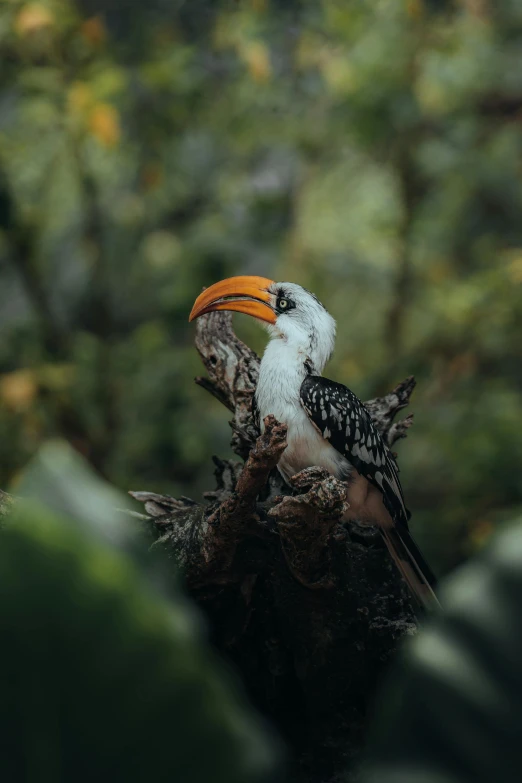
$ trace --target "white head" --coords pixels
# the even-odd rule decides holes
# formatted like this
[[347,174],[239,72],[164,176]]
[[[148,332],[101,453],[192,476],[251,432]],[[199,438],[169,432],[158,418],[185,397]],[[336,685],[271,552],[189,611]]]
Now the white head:
[[316,371],[321,372],[333,352],[336,332],[336,325],[335,321],[314,294],[297,284],[288,282],[272,283],[269,292],[273,298],[273,309],[276,316],[275,323],[265,323],[265,327],[272,339],[281,339],[298,350],[304,352],[312,361]]
[[249,276],[241,276],[228,279],[214,285],[204,291],[197,299],[192,310],[189,320],[214,310],[232,310],[246,313],[261,321],[273,340],[282,340],[312,361],[315,371],[321,373],[334,348],[336,328],[335,321],[315,296],[304,288],[294,283],[286,282],[279,283],[265,278]]

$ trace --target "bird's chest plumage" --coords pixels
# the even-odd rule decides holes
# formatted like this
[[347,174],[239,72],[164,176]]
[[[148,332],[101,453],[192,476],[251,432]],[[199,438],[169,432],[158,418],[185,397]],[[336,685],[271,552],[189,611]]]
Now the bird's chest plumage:
[[304,363],[306,356],[300,357],[300,362],[271,361],[265,356],[261,365],[259,381],[256,392],[256,401],[260,416],[261,428],[264,417],[270,414],[274,415],[278,421],[287,425],[287,447],[283,453],[278,466],[286,481],[305,468],[313,466],[323,467],[338,478],[345,478],[350,470],[350,463],[326,441],[310,420],[301,403],[300,396],[301,385],[307,373]]

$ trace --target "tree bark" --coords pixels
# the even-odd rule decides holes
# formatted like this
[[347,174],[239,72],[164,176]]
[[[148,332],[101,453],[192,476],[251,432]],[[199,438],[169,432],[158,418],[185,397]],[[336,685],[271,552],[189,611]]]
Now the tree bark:
[[[415,632],[416,622],[406,587],[389,556],[376,528],[355,522],[341,525],[340,518],[346,507],[346,486],[319,468],[308,468],[286,485],[277,470],[277,463],[285,447],[286,427],[269,415],[264,433],[260,436],[251,415],[251,403],[258,376],[259,358],[234,335],[229,312],[206,314],[197,321],[196,344],[209,376],[195,381],[216,396],[232,413],[232,448],[242,461],[215,459],[217,486],[202,503],[145,492],[129,493],[143,504],[156,533],[155,544],[176,561],[184,573],[187,588],[206,616],[213,644],[234,664],[254,704],[284,737],[290,749],[291,765],[289,779],[299,783],[329,783],[349,780],[356,774],[357,762],[364,740],[367,714],[375,689],[403,636]],[[389,394],[366,403],[369,412],[390,446],[405,435],[413,417],[392,423],[397,412],[407,406],[415,381],[409,377]]]

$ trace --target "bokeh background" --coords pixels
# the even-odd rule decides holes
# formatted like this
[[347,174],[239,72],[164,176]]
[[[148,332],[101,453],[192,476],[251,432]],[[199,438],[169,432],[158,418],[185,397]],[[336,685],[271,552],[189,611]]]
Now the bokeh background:
[[[416,535],[439,571],[446,572],[481,546],[494,529],[522,508],[522,4],[517,0],[377,0],[368,4],[355,0],[148,0],[81,0],[5,1],[0,11],[0,487],[12,483],[43,440],[56,435],[66,438],[105,477],[121,489],[149,489],[196,496],[213,486],[211,453],[229,454],[227,412],[191,380],[201,371],[187,315],[201,287],[230,274],[251,273],[300,283],[315,291],[339,322],[338,349],[326,373],[366,398],[385,392],[410,373],[419,381],[412,403],[416,424],[399,448],[401,472]],[[261,352],[265,335],[244,316],[235,316],[238,333]]]

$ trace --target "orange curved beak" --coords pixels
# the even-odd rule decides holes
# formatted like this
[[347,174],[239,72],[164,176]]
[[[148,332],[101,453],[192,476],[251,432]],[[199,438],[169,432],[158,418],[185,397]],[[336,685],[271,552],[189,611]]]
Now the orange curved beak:
[[196,300],[189,317],[189,321],[209,312],[220,310],[225,310],[242,312],[269,323],[274,324],[276,320],[276,316],[270,304],[272,297],[268,292],[268,288],[274,283],[271,279],[253,276],[236,276],[224,280],[213,285],[203,291]]

